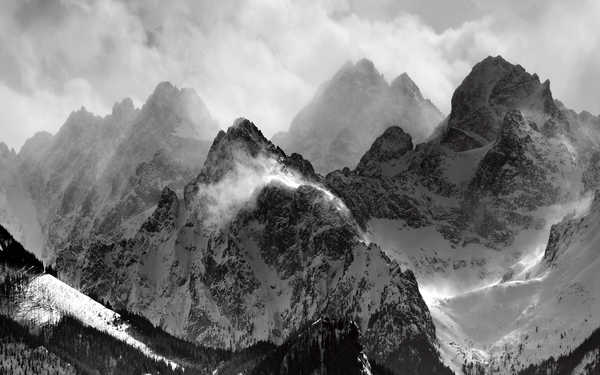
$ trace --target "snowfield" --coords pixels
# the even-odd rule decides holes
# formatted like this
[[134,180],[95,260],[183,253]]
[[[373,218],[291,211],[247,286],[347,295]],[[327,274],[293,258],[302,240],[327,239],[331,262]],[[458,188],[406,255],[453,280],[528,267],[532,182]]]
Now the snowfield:
[[[414,271],[419,283],[419,289],[431,312],[444,361],[457,373],[461,373],[464,361],[481,363],[493,374],[510,374],[512,365],[517,369],[538,363],[552,356],[557,357],[574,349],[586,339],[600,324],[600,279],[596,271],[600,266],[596,245],[600,242],[600,214],[597,209],[591,211],[593,196],[587,195],[571,203],[540,209],[537,215],[547,219],[543,228],[520,232],[513,245],[500,251],[477,244],[453,245],[432,227],[411,228],[396,220],[374,219],[368,223],[368,239],[379,244],[390,257]],[[573,240],[563,245],[564,251],[557,255],[557,260],[551,265],[543,258],[552,225],[566,218],[581,220]]]
[[150,358],[163,361],[173,368],[179,367],[176,363],[155,353],[146,345],[129,334],[130,325],[125,323],[119,323],[120,315],[50,275],[45,274],[34,278],[27,286],[24,298],[19,303],[16,314],[16,319],[40,325],[57,323],[63,316],[68,315],[77,319],[86,325],[107,333],[139,350]]

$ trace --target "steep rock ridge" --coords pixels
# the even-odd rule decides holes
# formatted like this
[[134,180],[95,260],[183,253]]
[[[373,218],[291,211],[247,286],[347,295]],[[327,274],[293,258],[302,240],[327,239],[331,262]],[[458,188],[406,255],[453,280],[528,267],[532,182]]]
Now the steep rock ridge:
[[123,306],[143,314],[169,331],[214,347],[243,348],[263,339],[280,344],[301,327],[323,315],[355,320],[362,333],[365,350],[369,357],[397,372],[404,366],[437,366],[435,344],[435,330],[412,273],[401,269],[374,244],[368,245],[362,241],[362,234],[344,204],[321,186],[308,161],[297,155],[289,157],[265,138],[251,121],[240,119],[228,130],[217,135],[201,172],[185,189],[185,198],[180,203],[173,191],[165,189],[157,209],[132,239],[106,244],[101,243],[61,253],[57,262],[60,276],[74,286],[115,306]]
[[118,238],[122,235],[133,235],[139,226],[150,214],[165,185],[179,191],[200,169],[209,145],[208,141],[219,129],[200,99],[191,89],[178,89],[166,81],[158,85],[141,109],[134,108],[132,101],[127,99],[115,104],[111,114],[105,117],[98,117],[83,109],[72,113],[56,135],[39,134],[26,142],[19,155],[23,177],[34,201],[42,228],[47,250],[45,256],[51,259],[66,246],[89,238]]
[[282,146],[284,150],[301,154],[312,162],[318,172],[325,173],[345,167],[354,168],[373,140],[388,127],[394,125],[400,126],[418,140],[423,140],[442,119],[442,115],[432,103],[423,97],[419,89],[406,73],[396,78],[389,85],[370,60],[363,59],[353,64],[349,62],[336,73],[333,78],[322,86],[310,103],[299,112],[292,122],[288,132],[275,134],[274,142]]

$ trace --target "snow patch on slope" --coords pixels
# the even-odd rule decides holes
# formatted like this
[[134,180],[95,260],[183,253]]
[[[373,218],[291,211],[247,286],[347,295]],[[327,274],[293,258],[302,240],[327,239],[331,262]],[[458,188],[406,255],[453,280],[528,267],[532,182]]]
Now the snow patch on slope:
[[411,228],[398,220],[374,219],[368,222],[369,239],[379,244],[389,256],[414,271],[419,283],[419,289],[431,312],[440,344],[440,351],[445,362],[460,373],[464,361],[481,363],[490,368],[501,368],[500,373],[510,373],[513,362],[517,368],[568,352],[584,340],[600,323],[594,312],[600,309],[600,282],[596,272],[599,260],[592,249],[600,242],[600,235],[591,230],[562,256],[569,261],[556,268],[550,268],[542,261],[551,226],[565,218],[582,218],[589,214],[594,195],[587,194],[576,200],[539,209],[532,214],[545,220],[542,226],[521,232],[511,246],[500,251],[477,244],[455,245],[446,240],[434,227]]
[[16,315],[16,319],[31,322],[37,325],[56,324],[63,316],[68,315],[72,316],[86,325],[107,333],[139,350],[150,358],[163,361],[173,368],[179,367],[176,363],[155,353],[146,345],[129,334],[130,325],[125,323],[118,323],[120,315],[116,313],[50,275],[45,274],[34,278],[27,286],[24,298],[19,303]]

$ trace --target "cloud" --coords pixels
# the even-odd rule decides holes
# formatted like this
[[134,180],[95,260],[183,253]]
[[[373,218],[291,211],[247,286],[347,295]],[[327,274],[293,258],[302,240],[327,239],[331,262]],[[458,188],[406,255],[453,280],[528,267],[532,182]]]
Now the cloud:
[[368,3],[349,0],[298,1],[294,0],[205,1],[77,0],[1,0],[3,11],[0,15],[0,99],[4,108],[0,115],[1,139],[16,148],[37,130],[56,131],[71,110],[84,106],[99,114],[108,113],[114,102],[124,97],[132,97],[137,104],[142,103],[159,81],[168,80],[179,86],[193,87],[201,96],[214,116],[224,126],[239,116],[251,118],[269,135],[286,128],[299,109],[308,102],[320,84],[332,76],[345,61],[369,57],[389,80],[406,70],[442,111],[448,113],[451,94],[474,63],[489,55],[501,54],[552,81],[554,93],[569,106],[600,112],[600,103],[595,100],[594,78],[600,76],[598,35],[594,32],[599,3],[591,1],[562,2],[555,0],[542,3],[512,0],[506,3],[486,0],[453,2],[452,6],[443,3],[380,0]]
[[234,166],[223,178],[216,182],[199,186],[198,192],[194,202],[204,226],[211,228],[218,228],[229,223],[242,208],[254,207],[257,196],[264,187],[271,184],[294,190],[303,185],[310,186],[320,192],[319,200],[320,204],[325,204],[334,209],[352,221],[350,211],[343,202],[320,184],[307,180],[300,174],[286,167],[273,157],[260,154],[254,157],[241,150],[234,150],[233,154]]

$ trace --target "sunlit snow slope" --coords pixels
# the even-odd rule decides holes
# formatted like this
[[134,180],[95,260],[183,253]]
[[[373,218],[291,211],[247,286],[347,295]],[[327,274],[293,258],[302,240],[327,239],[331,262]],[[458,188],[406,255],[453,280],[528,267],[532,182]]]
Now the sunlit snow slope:
[[130,335],[128,331],[130,327],[129,324],[121,322],[119,315],[106,307],[50,275],[44,274],[33,278],[26,287],[24,296],[19,303],[16,315],[17,319],[34,323],[38,325],[57,323],[63,315],[72,316],[86,325],[107,333],[141,351],[148,356],[157,360],[162,360],[174,367],[178,367],[175,363],[155,353],[143,343]]

